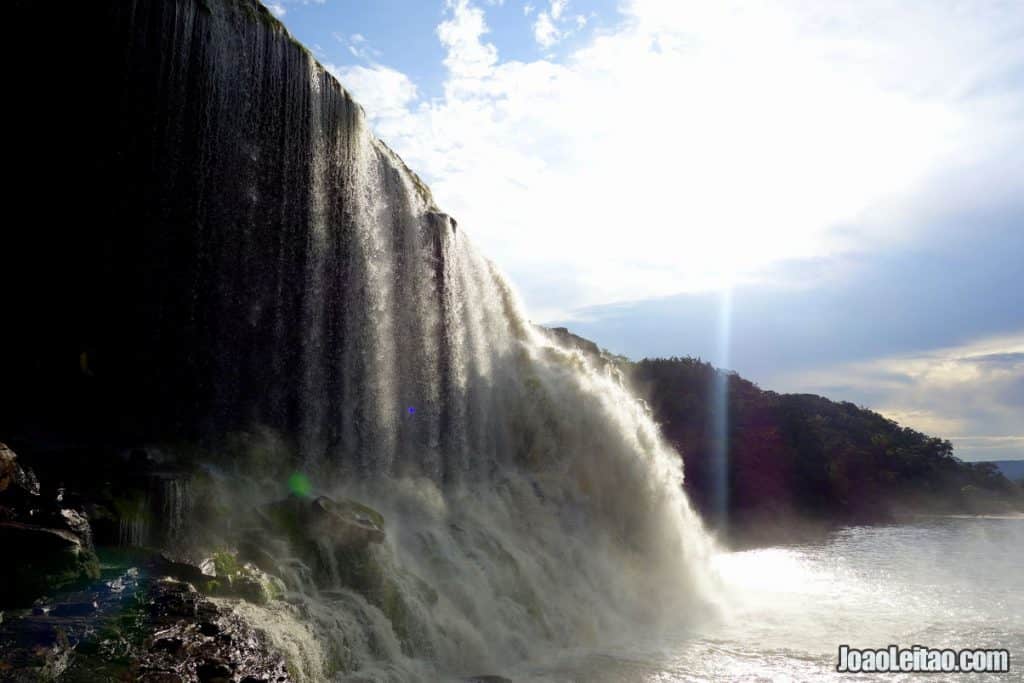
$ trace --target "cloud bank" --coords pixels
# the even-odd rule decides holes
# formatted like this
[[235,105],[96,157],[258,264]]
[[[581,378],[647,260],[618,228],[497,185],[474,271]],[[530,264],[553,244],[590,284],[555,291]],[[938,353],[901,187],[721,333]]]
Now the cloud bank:
[[330,67],[366,107],[376,132],[430,183],[438,201],[512,279],[536,320],[561,320],[615,350],[635,356],[695,354],[715,361],[721,345],[719,291],[733,291],[731,355],[720,362],[779,390],[816,391],[881,409],[917,428],[953,438],[968,457],[1021,453],[1021,430],[1010,418],[1020,406],[1021,369],[1011,343],[980,361],[971,348],[1024,331],[1020,298],[1024,178],[1024,38],[1024,11],[1013,3],[940,0],[815,2],[784,0],[763,3],[626,0],[613,21],[589,22],[575,0],[526,3],[522,11],[539,53],[533,60],[505,60],[490,37],[486,4],[449,0],[434,33],[444,50],[442,95],[427,99],[409,76],[381,63],[366,42],[348,43],[358,63]]
[[[436,33],[446,52],[443,97],[427,100],[417,97],[415,86],[384,65],[370,64],[339,68],[338,75],[366,106],[378,133],[430,182],[439,201],[515,281],[538,319],[561,317],[581,306],[710,289],[729,283],[755,281],[769,264],[891,248],[914,238],[901,224],[905,213],[935,176],[982,163],[1020,138],[1021,98],[1007,93],[1020,87],[1024,50],[1024,14],[1000,3],[827,3],[727,3],[634,1],[625,3],[613,28],[596,31],[567,55],[506,62],[489,38],[485,7],[466,0],[451,0]],[[535,19],[567,20],[566,2],[538,5]],[[556,39],[546,27],[537,35],[542,44]]]

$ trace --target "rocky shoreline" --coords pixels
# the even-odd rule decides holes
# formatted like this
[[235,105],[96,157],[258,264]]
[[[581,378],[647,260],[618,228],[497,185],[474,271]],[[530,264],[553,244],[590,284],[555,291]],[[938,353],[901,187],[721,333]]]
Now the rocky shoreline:
[[[237,543],[209,552],[216,529],[206,535],[194,533],[197,519],[210,513],[187,502],[184,519],[151,518],[152,506],[172,516],[183,513],[164,499],[154,501],[146,498],[154,480],[166,481],[173,470],[180,485],[199,476],[187,463],[159,461],[136,449],[128,458],[129,468],[92,470],[92,476],[54,478],[53,461],[41,477],[9,447],[0,443],[0,540],[7,555],[0,563],[0,681],[58,680],[219,681],[247,682],[295,680],[284,657],[261,632],[231,608],[239,600],[261,605],[284,599],[289,588],[279,575],[289,575],[315,592],[317,585],[340,585],[359,591],[400,623],[401,597],[374,561],[370,547],[384,540],[384,520],[377,512],[355,501],[296,495],[254,507],[219,523],[238,530]],[[128,532],[142,519],[148,532]],[[185,538],[169,522],[192,529]],[[248,519],[249,528],[239,529],[238,518]]]
[[77,590],[40,598],[32,608],[13,612],[0,625],[0,648],[6,653],[0,666],[0,681],[64,680],[69,681],[133,680],[160,683],[197,680],[206,682],[239,681],[247,683],[292,681],[285,658],[270,647],[266,636],[238,617],[226,603],[219,604],[200,593],[192,584],[136,568],[121,570],[110,567],[113,576]]

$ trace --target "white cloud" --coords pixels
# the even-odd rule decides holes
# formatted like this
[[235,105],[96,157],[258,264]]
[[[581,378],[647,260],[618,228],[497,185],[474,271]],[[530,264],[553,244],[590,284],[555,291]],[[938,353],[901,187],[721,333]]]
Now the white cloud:
[[556,27],[552,18],[547,12],[540,12],[534,24],[534,35],[535,39],[540,46],[544,48],[549,48],[559,41],[561,35],[559,31]]
[[463,87],[480,87],[480,81],[490,75],[498,59],[497,49],[493,44],[481,42],[481,37],[489,31],[486,25],[483,10],[474,6],[467,0],[449,0],[448,4],[452,16],[437,27],[437,35],[447,51],[444,63],[448,70],[451,81]]
[[408,108],[418,97],[417,87],[405,74],[381,65],[361,66],[339,66],[332,64],[324,64],[324,68],[338,79],[367,111],[372,111],[376,121],[383,122],[393,119],[401,120],[406,114]]
[[[534,39],[544,49],[550,48],[570,34],[573,30],[561,27],[565,20],[564,14],[568,4],[568,0],[551,0],[549,7],[546,11],[539,12],[533,26]],[[575,20],[577,28],[582,28],[586,22],[586,17],[578,16]],[[528,6],[531,12],[533,6]]]
[[332,32],[333,38],[344,45],[351,55],[359,59],[367,61],[374,61],[379,60],[382,55],[381,51],[371,46],[366,37],[359,33],[355,33],[347,36],[339,32]]
[[[937,171],[953,172],[1021,139],[1022,98],[1002,84],[1024,61],[1024,43],[1012,40],[1024,26],[1024,13],[997,3],[954,4],[945,2],[737,3],[625,1],[618,26],[597,31],[562,60],[502,61],[488,34],[484,10],[468,0],[449,0],[446,18],[437,28],[447,71],[443,97],[427,102],[417,99],[412,81],[384,67],[340,73],[366,106],[377,132],[431,183],[436,198],[521,287],[536,320],[561,317],[577,307],[716,287],[727,281],[747,281],[783,261],[834,256],[851,248],[878,249],[907,238],[906,203]],[[538,15],[574,22],[564,2],[554,2]],[[556,40],[546,29],[537,40]]]
[[276,17],[281,18],[287,13],[286,4],[299,5],[323,5],[327,0],[276,0],[270,1],[264,0],[265,5]]

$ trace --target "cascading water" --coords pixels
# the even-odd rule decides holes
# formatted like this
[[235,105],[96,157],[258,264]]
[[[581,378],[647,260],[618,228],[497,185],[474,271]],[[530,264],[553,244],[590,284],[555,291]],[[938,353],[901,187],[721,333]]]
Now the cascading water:
[[[387,539],[369,550],[388,593],[367,598],[334,572],[333,585],[313,585],[308,567],[269,542],[291,592],[287,601],[237,606],[291,655],[297,676],[313,681],[346,674],[414,679],[493,672],[557,648],[639,637],[648,629],[682,628],[699,617],[712,592],[705,574],[709,542],[682,491],[681,459],[664,444],[648,414],[610,369],[543,336],[528,322],[506,280],[471,246],[464,229],[438,210],[425,186],[368,128],[362,110],[262,6],[250,0],[109,1],[69,22],[69,44],[92,21],[106,48],[87,51],[98,108],[86,122],[97,131],[75,155],[99,169],[83,174],[77,211],[102,216],[109,229],[94,236],[68,235],[68,261],[39,297],[53,300],[31,331],[42,339],[65,336],[67,324],[95,360],[96,400],[88,423],[148,438],[207,440],[256,425],[295,441],[304,471],[318,491],[367,503],[385,515]],[[280,495],[230,478],[244,473],[212,477],[231,510]],[[186,492],[168,489],[164,495],[172,535],[183,536]],[[63,350],[27,337],[13,356],[33,358]],[[27,234],[11,253],[46,251]],[[29,393],[39,382],[11,372]],[[47,415],[61,415],[62,405],[46,403]],[[39,11],[25,2],[19,12]]]
[[[357,115],[347,149],[322,140],[312,142],[312,221],[305,311],[303,451],[320,489],[369,502],[388,519],[389,540],[374,557],[402,594],[402,624],[395,624],[355,591],[346,590],[332,565],[335,590],[317,591],[294,604],[265,608],[241,607],[270,632],[278,645],[302,661],[298,669],[314,680],[338,670],[399,677],[498,669],[554,648],[637,635],[645,626],[686,625],[709,598],[705,566],[709,544],[682,491],[681,459],[664,444],[643,405],[630,395],[610,367],[597,367],[579,351],[561,348],[529,325],[507,283],[430,200],[401,162],[372,135]],[[345,246],[350,287],[339,312],[320,292],[323,280],[337,275],[328,258],[332,194],[324,186],[338,168],[345,169],[349,185],[343,196],[352,220]],[[341,314],[349,342],[338,349],[324,322]],[[341,370],[343,401],[332,401],[325,378]],[[314,62],[310,77],[317,84],[325,75]]]
[[192,507],[191,484],[188,479],[172,477],[160,480],[161,519],[165,544],[169,546],[174,546],[183,542],[187,533],[187,522],[190,516]]
[[142,547],[148,544],[148,524],[146,519],[142,517],[122,517],[118,523],[118,545],[125,547]]

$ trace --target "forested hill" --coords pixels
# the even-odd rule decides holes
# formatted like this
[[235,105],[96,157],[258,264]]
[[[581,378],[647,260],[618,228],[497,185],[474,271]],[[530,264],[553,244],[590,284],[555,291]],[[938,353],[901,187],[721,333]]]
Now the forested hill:
[[[637,391],[647,399],[665,435],[684,456],[687,487],[693,501],[713,528],[727,525],[740,534],[786,528],[796,521],[852,523],[884,521],[913,513],[995,513],[1024,509],[1024,489],[1007,479],[990,463],[965,463],[956,457],[951,443],[900,425],[871,410],[809,394],[781,394],[763,389],[734,373],[726,373],[694,358],[647,359],[626,365]],[[727,386],[728,410],[724,497],[716,492],[716,474],[720,456],[716,457],[712,391],[716,378]]]
[[[601,361],[615,364],[628,376],[636,392],[647,401],[665,436],[684,457],[688,494],[709,525],[740,541],[777,540],[782,532],[824,525],[889,521],[910,514],[978,514],[1024,510],[1024,488],[1008,479],[991,463],[965,463],[956,457],[951,443],[902,426],[871,410],[809,394],[781,394],[763,389],[736,374],[719,370],[696,358],[647,359],[636,362],[600,350],[595,344],[558,327],[547,333]],[[726,455],[715,443],[714,385],[727,387]]]

